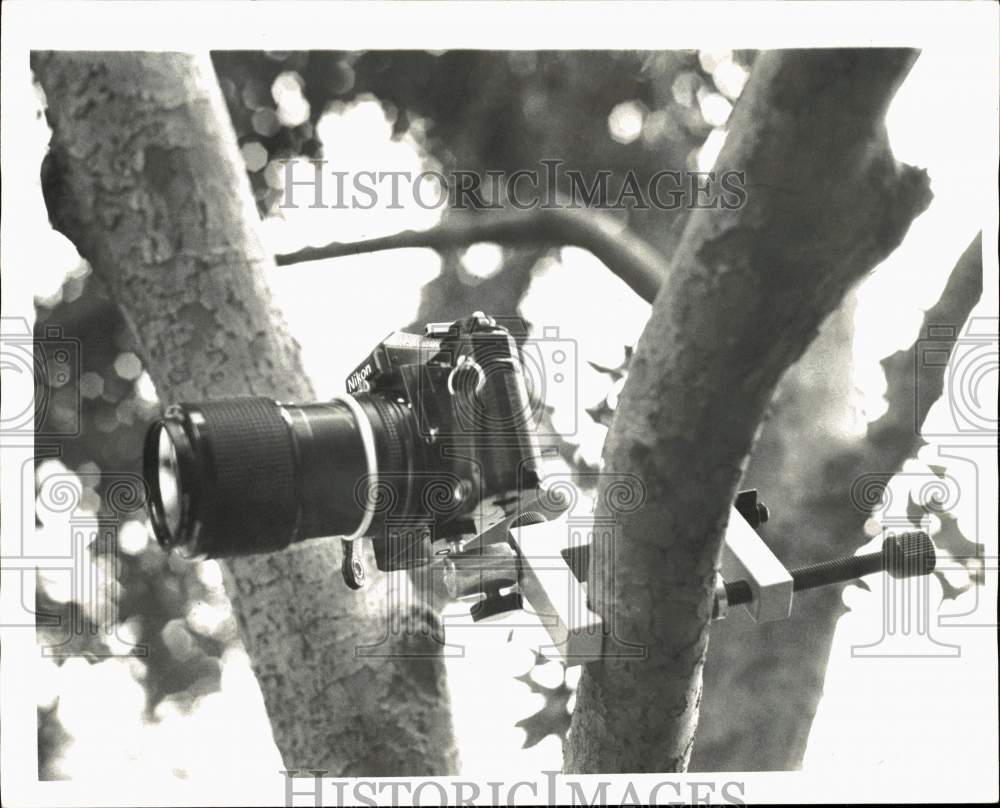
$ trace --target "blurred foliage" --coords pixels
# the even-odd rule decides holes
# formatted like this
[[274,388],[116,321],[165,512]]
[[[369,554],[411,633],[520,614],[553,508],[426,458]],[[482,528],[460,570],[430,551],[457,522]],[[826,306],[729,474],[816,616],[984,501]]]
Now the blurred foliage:
[[745,82],[753,51],[575,52],[416,51],[284,52],[216,51],[212,56],[262,213],[273,210],[282,190],[281,160],[294,156],[327,157],[337,144],[321,144],[316,135],[316,122],[331,105],[371,97],[377,98],[392,121],[396,137],[416,130],[444,169],[513,171],[549,158],[562,159],[567,169],[609,169],[619,183],[626,172],[633,169],[642,180],[664,167],[696,167],[697,151],[714,127],[722,127]]
[[[102,536],[90,546],[86,562],[97,567],[108,563],[117,581],[111,603],[80,594],[60,572],[41,572],[36,593],[39,644],[47,648],[58,665],[70,657],[83,658],[94,664],[112,656],[132,656],[131,675],[145,688],[147,717],[152,718],[160,701],[174,694],[187,701],[219,687],[219,656],[238,636],[219,582],[207,587],[197,566],[169,557],[150,539],[141,511],[117,509],[108,489],[117,482],[138,486],[141,445],[147,425],[160,408],[124,321],[92,274],[69,278],[56,298],[36,302],[35,340],[45,345],[47,327],[57,323],[63,337],[80,341],[80,364],[68,378],[47,374],[49,406],[39,411],[38,431],[47,436],[36,441],[36,487],[57,477],[71,480],[79,495],[69,520],[100,525]],[[58,776],[49,765],[49,757],[66,737],[58,725],[57,704],[40,710],[40,766],[44,776]],[[45,510],[44,496],[39,507],[39,527],[58,532],[67,530],[67,523]],[[79,412],[79,435],[63,437],[53,435]],[[204,608],[212,608],[224,618],[205,619]],[[112,625],[100,611],[103,605],[111,606]]]

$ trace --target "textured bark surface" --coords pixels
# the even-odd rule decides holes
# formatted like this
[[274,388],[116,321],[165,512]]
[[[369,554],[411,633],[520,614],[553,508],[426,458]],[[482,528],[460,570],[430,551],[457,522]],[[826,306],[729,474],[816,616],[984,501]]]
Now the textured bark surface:
[[[893,475],[924,443],[916,429],[917,412],[926,412],[942,391],[945,364],[922,367],[920,386],[914,378],[920,346],[918,342],[882,361],[887,377],[887,414],[872,423],[865,436],[853,437],[835,427],[850,414],[849,388],[853,305],[845,305],[827,320],[820,335],[800,362],[782,380],[744,478],[744,486],[757,486],[771,506],[771,518],[761,532],[777,554],[789,567],[853,553],[868,540],[861,528],[870,513],[851,500],[852,483],[864,474]],[[840,587],[826,587],[797,597],[790,620],[756,626],[742,608],[732,611],[724,622],[714,624],[705,671],[704,695],[690,769],[704,771],[795,770],[801,766],[814,716],[823,692],[827,664],[837,621],[844,611]],[[917,340],[928,340],[930,327],[948,325],[958,333],[982,293],[982,242],[978,237],[961,256],[938,303],[926,313]],[[933,339],[936,348],[949,353],[955,341]],[[926,398],[915,409],[915,390]]]
[[[596,517],[616,522],[612,538],[598,536],[591,556],[590,597],[617,638],[645,646],[645,659],[610,656],[587,666],[581,680],[567,750],[566,770],[578,772],[680,771],[688,765],[698,716],[713,592],[723,532],[735,491],[768,403],[782,374],[796,361],[853,284],[892,251],[931,198],[925,173],[896,163],[888,146],[883,121],[888,102],[916,56],[911,50],[777,51],[760,56],[730,122],[730,133],[714,170],[745,170],[748,204],[736,211],[695,211],[689,220],[634,356],[604,452],[608,472],[630,472],[641,477],[647,493],[644,505],[627,514],[608,508],[608,483],[601,486]],[[597,567],[601,558],[613,558],[613,576]]]
[[[42,177],[51,218],[107,284],[139,340],[146,366],[164,402],[251,394],[306,401],[313,395],[300,363],[298,347],[272,305],[263,273],[273,260],[262,251],[256,232],[257,215],[232,130],[207,55],[112,53],[38,53],[32,66],[46,93],[53,139]],[[227,584],[286,768],[326,770],[333,775],[427,775],[454,772],[456,763],[440,647],[417,632],[382,645],[383,652],[431,652],[423,656],[357,657],[356,647],[377,642],[384,632],[388,600],[386,579],[377,573],[365,593],[350,592],[340,580],[338,544],[320,541],[276,554],[228,562]],[[431,619],[415,608],[414,620]]]

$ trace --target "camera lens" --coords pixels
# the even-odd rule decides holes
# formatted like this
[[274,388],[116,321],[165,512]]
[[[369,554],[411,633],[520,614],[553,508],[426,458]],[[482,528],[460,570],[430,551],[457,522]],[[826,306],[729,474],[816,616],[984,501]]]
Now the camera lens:
[[[293,542],[321,536],[346,536],[371,529],[375,507],[370,498],[376,476],[408,481],[415,467],[412,413],[403,404],[365,394],[354,399],[286,406],[265,398],[245,398],[172,406],[148,430],[144,453],[144,475],[150,488],[149,514],[158,542],[166,549],[177,549],[185,556],[226,557],[280,550]],[[394,493],[406,508],[410,490]]]

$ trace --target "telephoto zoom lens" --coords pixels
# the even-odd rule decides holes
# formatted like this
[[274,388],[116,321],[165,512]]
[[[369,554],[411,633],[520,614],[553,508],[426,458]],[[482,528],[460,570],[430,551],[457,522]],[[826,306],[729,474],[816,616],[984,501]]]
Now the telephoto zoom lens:
[[[266,398],[242,398],[172,406],[148,430],[144,448],[144,475],[150,490],[149,513],[158,542],[167,550],[175,549],[189,557],[227,557],[277,551],[296,541],[323,536],[361,536],[372,528],[374,483],[379,475],[405,481],[415,467],[412,412],[401,403],[379,396],[363,394],[346,401],[346,395],[327,403],[281,404]],[[411,491],[393,492],[405,509]]]

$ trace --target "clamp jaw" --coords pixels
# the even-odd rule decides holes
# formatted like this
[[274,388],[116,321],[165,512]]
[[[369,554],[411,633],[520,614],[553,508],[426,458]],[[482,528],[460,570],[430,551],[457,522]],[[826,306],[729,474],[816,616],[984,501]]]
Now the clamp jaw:
[[739,493],[730,514],[723,547],[720,579],[716,589],[713,617],[717,619],[724,617],[728,610],[725,581],[746,580],[751,592],[751,600],[743,605],[756,623],[788,619],[791,613],[793,593],[793,581],[791,573],[774,554],[756,531],[757,527],[768,519],[769,511],[757,498],[757,491],[753,489]]
[[[470,611],[476,622],[498,618],[517,608],[537,614],[552,643],[538,650],[570,667],[601,658],[605,630],[600,616],[589,609],[587,591],[590,544],[583,541],[580,533],[570,529],[565,513],[528,511],[502,521],[452,551],[444,551],[444,583],[452,599],[477,598]],[[906,533],[887,538],[880,553],[838,559],[788,571],[754,529],[767,520],[768,510],[757,499],[756,490],[741,491],[731,511],[722,554],[722,570],[716,590],[713,619],[723,619],[731,606],[743,605],[756,623],[786,620],[791,614],[794,592],[828,584],[845,582],[882,570],[898,578],[928,574],[935,566],[934,546],[925,532]]]

